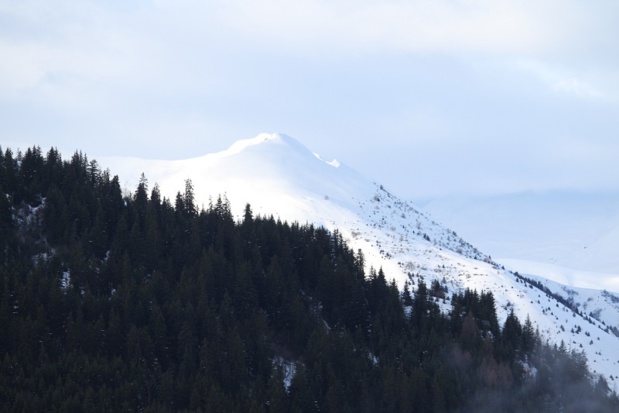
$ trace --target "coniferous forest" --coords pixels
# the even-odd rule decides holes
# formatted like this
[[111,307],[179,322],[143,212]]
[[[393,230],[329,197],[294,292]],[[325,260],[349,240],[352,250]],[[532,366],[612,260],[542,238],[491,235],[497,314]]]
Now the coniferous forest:
[[[249,204],[240,223],[234,220],[225,197],[215,200],[206,208],[197,207],[190,179],[174,199],[167,199],[143,177],[132,193],[123,193],[118,179],[79,152],[64,161],[54,148],[45,154],[35,147],[22,154],[0,149],[0,411],[30,412],[43,411],[92,412],[96,411],[303,412],[617,412],[619,401],[604,382],[588,373],[584,354],[567,350],[564,345],[550,345],[535,330],[529,320],[520,320],[513,314],[499,324],[491,291],[464,291],[449,295],[418,277],[401,292],[380,269],[365,274],[363,253],[351,251],[338,233],[329,233],[325,229],[253,215]],[[437,301],[449,303],[450,312],[441,312]]]

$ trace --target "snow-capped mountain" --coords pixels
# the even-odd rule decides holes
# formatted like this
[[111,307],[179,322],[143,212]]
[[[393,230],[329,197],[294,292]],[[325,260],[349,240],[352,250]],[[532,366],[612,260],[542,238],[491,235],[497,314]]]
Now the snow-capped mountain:
[[[619,338],[612,333],[610,327],[619,328],[619,295],[608,292],[570,289],[556,283],[530,276],[525,279],[504,268],[449,229],[436,222],[413,205],[388,192],[382,185],[375,183],[335,160],[326,161],[292,138],[281,134],[262,134],[254,138],[237,142],[225,151],[182,161],[158,161],[126,158],[100,159],[101,163],[120,176],[127,188],[135,188],[142,172],[152,185],[157,182],[163,195],[173,199],[177,192],[184,189],[186,179],[191,179],[197,204],[207,206],[209,202],[224,194],[230,202],[233,214],[240,220],[246,204],[250,204],[254,214],[272,215],[283,220],[321,225],[331,230],[338,230],[354,250],[362,249],[367,267],[380,268],[401,287],[408,280],[415,284],[421,275],[429,285],[435,279],[450,292],[468,288],[493,292],[499,317],[503,319],[513,310],[523,322],[528,316],[545,338],[558,344],[563,341],[568,348],[585,351],[591,371],[605,375],[612,390],[619,386]],[[446,309],[449,303],[441,303]]]

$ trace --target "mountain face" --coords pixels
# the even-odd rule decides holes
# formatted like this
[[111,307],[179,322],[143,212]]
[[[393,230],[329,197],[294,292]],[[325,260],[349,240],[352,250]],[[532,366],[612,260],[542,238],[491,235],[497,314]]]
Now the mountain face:
[[419,265],[424,265],[416,258],[430,246],[482,261],[488,258],[453,232],[439,225],[411,204],[389,193],[383,186],[369,180],[335,160],[327,162],[289,136],[278,134],[261,134],[255,138],[237,142],[225,151],[183,161],[152,161],[137,159],[108,159],[103,162],[121,176],[134,178],[124,183],[129,188],[135,187],[142,172],[149,181],[159,184],[162,194],[173,200],[179,188],[184,188],[186,179],[192,180],[197,204],[206,206],[220,195],[227,198],[237,219],[241,219],[246,203],[250,204],[255,214],[273,216],[282,220],[310,223],[341,232],[354,250],[363,249],[368,267],[382,268],[402,287],[410,273],[416,273]]
[[[160,161],[120,158],[100,159],[101,163],[125,179],[124,185],[134,189],[142,172],[151,184],[157,183],[163,195],[173,200],[188,178],[192,181],[197,205],[206,206],[221,196],[228,198],[234,216],[241,221],[246,203],[250,204],[254,214],[274,217],[282,220],[319,225],[339,232],[353,250],[362,250],[367,268],[382,268],[387,278],[393,279],[400,288],[410,285],[413,290],[421,276],[429,286],[435,280],[448,295],[466,288],[492,292],[497,303],[497,312],[502,323],[512,311],[521,321],[529,318],[545,339],[577,351],[584,350],[591,372],[605,375],[611,389],[618,390],[619,339],[612,331],[619,332],[619,295],[612,292],[574,288],[529,275],[521,276],[516,267],[509,271],[457,235],[454,231],[444,227],[410,203],[390,193],[381,185],[371,181],[337,161],[326,161],[292,138],[281,134],[261,134],[254,138],[237,142],[225,151],[182,161]],[[438,303],[447,311],[450,307],[449,302],[443,299]],[[414,176],[410,179],[426,179]]]

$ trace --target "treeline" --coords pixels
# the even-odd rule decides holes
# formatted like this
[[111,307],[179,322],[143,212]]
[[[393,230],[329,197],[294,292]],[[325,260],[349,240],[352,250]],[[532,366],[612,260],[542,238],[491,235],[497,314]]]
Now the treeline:
[[[588,314],[583,313],[579,308],[579,304],[575,303],[573,297],[569,296],[567,299],[561,295],[554,292],[541,282],[527,277],[516,272],[512,273],[517,277],[517,281],[523,282],[527,287],[527,285],[531,288],[535,287],[543,292],[547,295],[571,310],[574,313],[581,316],[586,321],[590,324],[597,326],[592,320],[595,319],[601,323],[604,327],[596,326],[607,333],[612,333],[619,338],[619,330],[613,326],[607,326],[604,321],[599,321],[599,314],[597,317],[592,311]],[[616,297],[604,290],[601,295],[610,298],[612,302]]]
[[337,232],[253,215],[248,204],[242,222],[234,222],[227,200],[219,198],[205,209],[197,209],[190,180],[172,201],[162,197],[156,184],[151,190],[144,176],[132,195],[123,196],[118,179],[79,152],[66,161],[53,148],[44,156],[36,146],[18,155],[0,150],[0,411],[145,411],[264,412],[546,412],[618,411],[619,402],[603,380],[591,380],[584,355],[544,343],[528,321],[521,323],[513,313],[499,326],[492,293],[468,291],[453,294],[450,314],[442,313],[422,280],[413,293],[401,294],[381,270],[365,274],[362,252],[352,252]]
[[527,283],[530,288],[534,287],[544,292],[547,296],[552,298],[571,310],[578,315],[585,316],[584,313],[583,315],[571,296],[567,299],[561,295],[553,292],[546,286],[541,282],[522,275],[517,272],[513,273],[517,278],[517,282],[519,280],[523,282],[527,287]]

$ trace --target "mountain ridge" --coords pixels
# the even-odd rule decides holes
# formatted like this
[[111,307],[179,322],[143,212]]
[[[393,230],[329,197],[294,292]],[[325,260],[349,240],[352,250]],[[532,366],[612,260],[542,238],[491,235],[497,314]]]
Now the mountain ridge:
[[[476,259],[486,259],[490,258],[457,236],[454,231],[443,228],[411,203],[397,198],[381,185],[366,178],[339,161],[336,167],[308,149],[295,139],[283,134],[261,134],[254,138],[238,141],[223,151],[194,158],[183,161],[142,161],[129,163],[122,159],[112,162],[108,159],[103,160],[122,176],[133,176],[135,181],[124,181],[128,187],[134,187],[142,171],[148,179],[158,183],[163,194],[172,200],[178,188],[182,188],[185,179],[191,178],[197,200],[204,203],[225,194],[232,206],[232,212],[237,219],[242,219],[245,203],[251,204],[254,212],[261,214],[272,214],[282,220],[308,222],[324,226],[331,230],[338,229],[335,224],[345,222],[347,227],[352,226],[348,239],[355,239],[363,245],[363,235],[387,227],[393,233],[388,237],[390,245],[408,241],[434,244]],[[400,275],[395,277],[401,287],[409,274],[400,267]],[[376,260],[374,267],[384,267],[390,264],[384,260]],[[161,165],[173,165],[174,172],[169,175],[169,169]]]
[[[575,302],[573,307],[565,306],[568,301],[567,292],[553,284],[553,295],[544,292],[512,272],[505,270],[493,260],[457,235],[455,231],[443,227],[408,201],[399,199],[379,184],[366,179],[343,164],[335,167],[314,154],[293,138],[278,134],[262,134],[231,146],[232,150],[183,161],[146,161],[129,163],[122,160],[106,164],[122,176],[132,176],[135,183],[142,172],[151,180],[158,183],[163,194],[172,199],[186,178],[192,180],[197,202],[205,204],[222,195],[228,197],[236,220],[241,220],[245,205],[249,203],[256,214],[273,216],[284,221],[316,224],[340,233],[353,250],[362,250],[367,268],[382,268],[387,277],[394,280],[401,289],[408,285],[413,288],[422,277],[429,283],[436,281],[448,292],[461,291],[466,289],[492,291],[496,298],[498,316],[504,321],[512,311],[522,320],[530,318],[545,338],[557,344],[564,342],[569,348],[582,349],[586,352],[591,370],[610,378],[619,368],[618,338],[609,330],[609,325],[619,327],[619,310],[612,305],[612,298],[604,296],[601,290],[595,299],[599,308],[582,309],[585,303]],[[596,341],[581,332],[582,328],[569,328],[573,323],[591,328],[598,333]],[[598,318],[589,317],[588,312],[594,312]],[[611,389],[617,382],[610,381]]]

